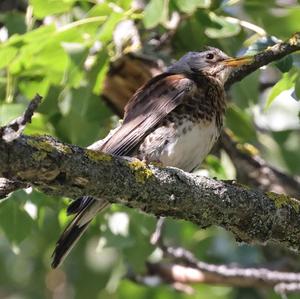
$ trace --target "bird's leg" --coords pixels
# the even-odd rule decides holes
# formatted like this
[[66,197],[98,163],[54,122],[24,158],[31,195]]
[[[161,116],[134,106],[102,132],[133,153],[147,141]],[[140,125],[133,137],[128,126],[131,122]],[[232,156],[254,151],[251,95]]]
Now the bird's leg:
[[151,160],[146,158],[148,157],[143,157],[141,161],[148,166],[151,165],[158,167],[163,167],[163,163],[159,160],[158,159],[156,160]]
[[161,217],[157,217],[157,221],[155,231],[153,233],[151,237],[150,242],[152,245],[156,245],[163,246],[162,234],[165,222],[165,217],[159,216]]
[[152,165],[158,167],[162,167],[164,166],[160,160],[151,160],[144,156],[139,158],[130,156],[122,156],[122,158],[129,162],[140,162],[146,165],[147,166]]
[[133,162],[142,161],[138,159],[138,158],[130,156],[122,156],[123,159],[129,162]]

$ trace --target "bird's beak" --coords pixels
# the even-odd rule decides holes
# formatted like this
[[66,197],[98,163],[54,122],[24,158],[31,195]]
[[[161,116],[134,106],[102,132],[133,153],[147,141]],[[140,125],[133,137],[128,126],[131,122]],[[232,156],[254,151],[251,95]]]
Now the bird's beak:
[[243,56],[245,57],[231,58],[227,59],[222,62],[227,66],[234,67],[238,67],[251,62],[252,60],[253,62],[253,56]]

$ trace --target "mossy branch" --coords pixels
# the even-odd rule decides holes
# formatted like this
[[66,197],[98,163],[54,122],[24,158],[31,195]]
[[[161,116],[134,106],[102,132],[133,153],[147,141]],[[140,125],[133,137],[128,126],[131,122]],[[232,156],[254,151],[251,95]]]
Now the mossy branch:
[[169,216],[190,221],[203,228],[212,225],[219,225],[232,232],[238,241],[243,241],[249,243],[264,243],[268,241],[277,242],[295,250],[300,250],[300,202],[294,198],[274,193],[265,193],[255,190],[249,189],[231,182],[219,181],[186,173],[174,168],[162,168],[146,164],[137,160],[131,160],[102,153],[95,152],[72,145],[62,143],[53,137],[36,137],[22,136],[11,142],[0,141],[0,176],[31,185],[38,188],[47,194],[65,196],[73,198],[87,194],[99,198],[103,198],[113,203],[118,202],[158,216]]

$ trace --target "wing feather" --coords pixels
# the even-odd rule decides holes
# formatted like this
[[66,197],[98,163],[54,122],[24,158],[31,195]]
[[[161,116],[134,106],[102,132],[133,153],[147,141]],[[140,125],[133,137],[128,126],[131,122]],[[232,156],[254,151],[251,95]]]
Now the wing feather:
[[193,88],[194,82],[183,75],[177,75],[165,73],[154,78],[141,88],[136,93],[126,107],[124,119],[122,126],[105,142],[100,150],[117,155],[128,155],[158,123],[169,113],[182,103],[189,93]]

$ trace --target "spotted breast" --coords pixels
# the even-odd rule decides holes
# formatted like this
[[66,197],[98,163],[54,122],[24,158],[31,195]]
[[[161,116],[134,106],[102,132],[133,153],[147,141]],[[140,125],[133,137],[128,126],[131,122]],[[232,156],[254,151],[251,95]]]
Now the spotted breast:
[[182,124],[174,123],[169,123],[168,125],[159,127],[146,137],[144,141],[141,145],[137,154],[137,158],[149,161],[156,161],[168,166],[176,167],[184,170],[190,172],[199,166],[199,165],[207,155],[219,137],[220,131],[215,121],[209,122],[202,120],[195,122],[184,119]]
[[184,103],[169,114],[144,140],[140,145],[134,156],[149,162],[159,162],[166,166],[176,167],[184,170],[190,172],[197,168],[210,151],[218,139],[222,128],[222,122],[225,109],[225,96],[223,90],[218,88],[217,82],[212,78],[197,77],[192,79],[195,88],[192,88],[190,97],[188,97]]

